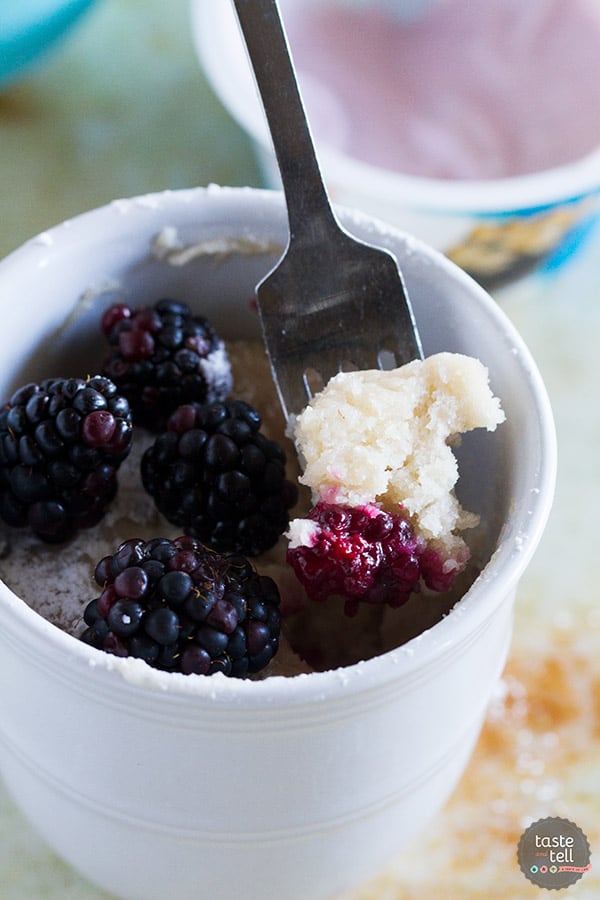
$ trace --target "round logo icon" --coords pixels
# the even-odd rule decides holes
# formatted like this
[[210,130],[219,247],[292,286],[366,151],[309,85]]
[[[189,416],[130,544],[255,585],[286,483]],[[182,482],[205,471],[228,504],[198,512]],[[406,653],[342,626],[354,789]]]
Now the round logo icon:
[[530,825],[521,836],[518,846],[517,855],[520,868],[527,879],[537,886],[551,890],[559,890],[573,885],[585,872],[591,868],[589,843],[583,831],[571,821],[556,817],[549,817],[538,820]]

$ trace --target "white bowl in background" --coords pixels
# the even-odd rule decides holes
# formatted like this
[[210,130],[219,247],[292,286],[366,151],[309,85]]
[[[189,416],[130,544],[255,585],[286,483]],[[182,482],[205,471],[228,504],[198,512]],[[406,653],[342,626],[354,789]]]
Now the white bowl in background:
[[[531,356],[508,319],[480,286],[443,256],[402,233],[361,214],[341,210],[341,219],[355,235],[389,248],[400,261],[427,354],[444,349],[478,355],[489,368],[492,388],[501,399],[508,419],[494,435],[473,433],[465,438],[461,460],[463,498],[487,523],[486,567],[451,613],[417,638],[381,656],[337,670],[254,681],[158,672],[139,660],[117,658],[86,645],[41,617],[5,584],[0,582],[0,770],[17,804],[56,852],[95,884],[117,896],[139,900],[201,897],[302,900],[328,897],[375,875],[399,848],[416,836],[443,805],[466,765],[509,649],[515,588],[541,536],[551,506],[555,474],[555,434],[546,392]],[[282,195],[272,191],[211,187],[121,200],[74,218],[29,241],[0,263],[0,294],[12,312],[0,332],[0,396],[6,396],[19,385],[54,373],[88,373],[102,352],[97,339],[99,315],[117,291],[135,306],[168,294],[208,316],[226,339],[260,334],[251,301],[255,284],[271,267],[287,240],[287,222]],[[155,253],[155,239],[165,231],[183,247],[203,248],[182,265]]]
[[[573,162],[526,175],[482,180],[427,178],[384,169],[362,161],[326,143],[318,142],[318,156],[332,201],[375,215],[439,249],[491,290],[539,267],[555,268],[574,253],[596,225],[600,209],[600,148]],[[231,2],[207,3],[202,0],[190,0],[192,34],[201,66],[220,101],[252,139],[266,186],[280,188],[279,175],[267,126]],[[279,0],[285,25],[286,11],[309,8],[309,0]],[[347,4],[352,6],[352,0],[338,0],[341,17]],[[300,87],[304,84],[302,71],[299,75]],[[328,116],[325,107],[320,116]]]

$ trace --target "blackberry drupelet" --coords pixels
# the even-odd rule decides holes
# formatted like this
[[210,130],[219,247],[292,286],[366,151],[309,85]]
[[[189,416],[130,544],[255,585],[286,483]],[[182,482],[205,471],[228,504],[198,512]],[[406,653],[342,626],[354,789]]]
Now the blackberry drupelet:
[[84,642],[118,656],[140,658],[153,667],[165,671],[209,675],[220,672],[227,676],[242,677],[263,670],[277,652],[280,632],[280,596],[275,582],[267,576],[259,575],[244,556],[226,556],[212,550],[187,535],[173,541],[161,538],[145,541],[134,539],[123,542],[112,555],[103,558],[96,566],[94,577],[103,592],[86,606],[84,615],[85,629],[80,637]]
[[76,530],[93,526],[100,521],[117,490],[117,470],[130,451],[132,436],[131,415],[128,402],[118,391],[114,383],[104,376],[97,375],[86,379],[47,379],[39,384],[29,383],[15,392],[0,412],[0,517],[11,527],[29,527],[46,542],[63,542]]
[[443,554],[433,551],[423,539],[416,536],[410,523],[402,514],[391,514],[372,507],[354,507],[318,502],[310,512],[306,520],[301,542],[291,541],[286,557],[311,600],[323,601],[334,595],[344,598],[346,614],[354,615],[360,601],[397,607],[407,601],[414,591],[418,591],[421,579],[431,589],[441,591],[451,589],[454,577],[461,571],[457,563],[447,568]]
[[296,503],[297,487],[285,477],[286,455],[279,444],[270,440],[260,431],[261,417],[253,407],[241,400],[209,405],[183,404],[170,417],[167,428],[145,452],[141,464],[142,483],[163,515],[186,533],[222,552],[236,552],[255,557],[273,546],[289,524],[288,510]]
[[187,304],[167,299],[161,299],[151,307],[132,308],[123,304],[116,304],[107,309],[102,318],[102,331],[112,346],[103,363],[103,373],[113,380],[130,402],[134,422],[157,432],[164,428],[169,415],[182,403],[193,402],[211,403],[226,398],[230,392],[232,383],[231,368],[223,341],[219,338],[211,324],[204,317],[192,315]]

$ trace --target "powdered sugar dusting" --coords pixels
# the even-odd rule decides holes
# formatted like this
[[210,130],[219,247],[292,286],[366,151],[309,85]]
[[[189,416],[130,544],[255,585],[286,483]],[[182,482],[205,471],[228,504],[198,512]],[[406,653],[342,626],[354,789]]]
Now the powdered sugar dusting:
[[229,358],[224,344],[221,340],[217,348],[200,361],[200,365],[202,372],[206,379],[207,384],[211,385],[211,398],[228,396],[232,390],[233,380]]
[[132,451],[119,470],[119,493],[100,525],[93,529],[83,530],[65,545],[44,544],[26,530],[10,530],[2,524],[1,531],[7,550],[4,558],[0,560],[0,575],[23,600],[40,614],[66,632],[75,633],[80,630],[84,606],[99,592],[93,578],[94,566],[104,556],[112,553],[121,541],[131,536],[150,538],[154,536],[176,537],[178,533],[158,513],[151,498],[139,486],[138,466],[142,453],[151,438],[146,432],[136,431]]

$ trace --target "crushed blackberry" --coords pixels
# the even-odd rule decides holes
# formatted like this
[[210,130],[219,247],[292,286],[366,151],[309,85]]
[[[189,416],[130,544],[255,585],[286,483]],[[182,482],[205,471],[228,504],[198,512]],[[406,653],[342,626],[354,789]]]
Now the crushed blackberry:
[[157,432],[164,428],[169,415],[181,404],[191,402],[211,403],[226,398],[230,392],[232,383],[231,370],[224,344],[206,318],[192,314],[187,304],[163,298],[150,307],[132,308],[124,304],[116,304],[107,309],[102,318],[101,327],[111,347],[103,362],[103,373],[113,380],[121,392],[129,401],[135,423]]
[[433,590],[449,590],[461,567],[457,564],[447,568],[443,554],[429,551],[425,541],[416,536],[410,522],[401,514],[389,514],[373,507],[352,507],[318,502],[307,516],[307,533],[302,544],[289,543],[287,559],[311,599],[321,602],[334,595],[345,599],[345,610],[348,615],[355,614],[360,602],[400,607],[419,589],[421,580]]
[[227,676],[240,677],[259,672],[267,666],[278,650],[280,630],[279,592],[273,580],[256,572],[247,558],[239,555],[226,556],[212,550],[188,535],[173,541],[161,538],[145,541],[134,539],[123,542],[112,555],[103,558],[96,566],[94,577],[102,592],[86,606],[84,614],[85,629],[80,637],[84,642],[118,656],[140,658],[153,667],[165,671],[209,675],[220,672]]
[[142,483],[153,498],[160,512],[171,522],[216,550],[256,556],[273,546],[289,524],[288,510],[296,503],[297,487],[285,477],[286,454],[279,444],[268,439],[261,431],[261,417],[253,407],[241,400],[208,405],[184,404],[170,417],[167,428],[145,452],[141,464]]
[[0,411],[0,517],[11,527],[30,527],[36,535],[48,542],[63,542],[78,529],[91,527],[100,521],[117,490],[117,470],[130,451],[132,436],[131,414],[127,400],[119,393],[114,383],[104,376],[97,375],[86,379],[48,379],[40,383],[30,383],[18,389]]

